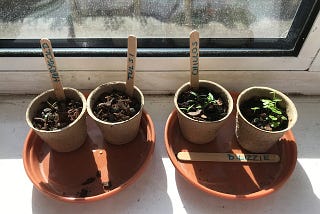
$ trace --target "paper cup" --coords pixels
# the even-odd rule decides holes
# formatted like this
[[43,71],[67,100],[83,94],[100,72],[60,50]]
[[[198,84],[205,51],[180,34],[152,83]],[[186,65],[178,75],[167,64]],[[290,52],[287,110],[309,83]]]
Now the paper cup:
[[77,90],[72,88],[64,87],[64,92],[67,98],[78,100],[82,103],[82,110],[80,114],[77,119],[65,127],[57,130],[51,131],[39,130],[33,126],[32,121],[36,114],[39,110],[39,107],[42,102],[46,102],[50,98],[55,99],[55,95],[53,89],[45,91],[33,99],[29,105],[26,112],[26,122],[34,132],[35,131],[38,136],[54,150],[60,152],[69,152],[78,149],[85,141],[87,135],[86,126],[86,100],[83,94]]
[[[236,106],[237,107],[236,124],[236,136],[239,143],[243,148],[251,152],[256,153],[262,153],[267,151],[282,137],[284,133],[292,128],[295,124],[298,116],[296,108],[293,102],[284,94],[274,89],[266,87],[259,87],[251,87],[241,92],[238,98]],[[279,106],[285,109],[288,117],[288,127],[280,131],[268,131],[258,128],[250,123],[243,115],[240,110],[240,106],[245,102],[253,97],[266,97],[272,99],[274,95],[269,92],[275,92],[276,96],[283,100],[279,104]]]
[[178,106],[178,98],[180,94],[190,89],[191,87],[189,82],[181,86],[176,92],[174,98],[174,102],[177,112],[180,129],[184,137],[189,141],[196,144],[204,144],[213,141],[217,134],[220,128],[224,123],[231,113],[233,108],[233,100],[229,92],[220,85],[216,83],[210,81],[204,80],[199,80],[199,87],[204,87],[209,89],[220,95],[224,101],[227,102],[228,109],[227,110],[227,115],[221,119],[216,121],[199,121],[191,118],[186,115],[182,112]]

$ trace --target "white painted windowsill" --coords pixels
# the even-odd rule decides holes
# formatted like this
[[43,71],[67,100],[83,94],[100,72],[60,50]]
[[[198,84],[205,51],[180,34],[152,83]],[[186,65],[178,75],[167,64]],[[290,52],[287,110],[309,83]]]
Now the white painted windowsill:
[[293,130],[298,148],[298,159],[296,167],[292,175],[280,190],[266,197],[251,201],[231,201],[211,196],[197,189],[184,180],[175,169],[167,155],[164,143],[164,129],[166,121],[173,108],[173,97],[162,95],[145,95],[145,109],[151,116],[156,129],[156,145],[152,159],[145,171],[137,181],[124,190],[109,198],[97,202],[86,204],[70,204],[54,200],[45,196],[36,189],[28,178],[24,170],[22,158],[23,143],[29,129],[25,121],[25,110],[34,95],[20,95],[8,96],[0,95],[0,134],[1,138],[0,145],[0,165],[1,173],[0,180],[1,190],[0,199],[1,203],[0,213],[31,213],[35,214],[42,213],[75,213],[79,214],[86,213],[176,213],[257,213],[271,214],[276,213],[311,213],[318,213],[320,209],[320,173],[319,169],[320,163],[320,146],[318,142],[320,138],[320,97],[295,96],[291,97],[296,105],[299,115],[298,121]]

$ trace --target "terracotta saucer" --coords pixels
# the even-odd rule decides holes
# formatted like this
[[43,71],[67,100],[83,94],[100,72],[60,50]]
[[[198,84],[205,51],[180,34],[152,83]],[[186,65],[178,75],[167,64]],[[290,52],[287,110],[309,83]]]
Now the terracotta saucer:
[[174,110],[168,118],[165,129],[165,144],[168,155],[176,169],[186,180],[199,189],[212,195],[228,199],[254,199],[262,197],[272,193],[278,189],[285,183],[292,173],[295,167],[297,158],[297,148],[293,134],[291,131],[286,132],[279,142],[268,151],[268,153],[274,153],[280,155],[280,162],[276,163],[235,163],[207,162],[183,162],[177,159],[176,154],[181,151],[198,152],[220,152],[243,153],[248,153],[239,146],[234,133],[235,127],[235,111],[233,111],[227,122],[220,130],[218,135],[215,140],[207,144],[201,145],[192,144],[183,137],[180,131],[176,110]]
[[86,141],[82,147],[75,151],[67,153],[60,153],[52,150],[32,131],[30,131],[25,141],[23,153],[23,161],[26,172],[36,188],[44,194],[53,198],[67,202],[91,202],[106,198],[122,190],[127,186],[135,181],[143,172],[153,153],[155,144],[155,132],[153,123],[150,116],[145,112],[143,112],[140,126],[140,130],[137,136],[132,142],[122,145],[114,145],[104,142],[101,132],[91,118],[87,116],[87,127],[88,135]]

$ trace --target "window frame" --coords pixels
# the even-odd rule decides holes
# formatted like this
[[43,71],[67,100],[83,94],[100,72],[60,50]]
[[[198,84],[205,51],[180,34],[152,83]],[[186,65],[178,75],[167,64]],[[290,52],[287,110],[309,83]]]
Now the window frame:
[[[221,84],[230,90],[240,91],[246,87],[254,85],[263,85],[273,87],[288,93],[311,94],[320,94],[320,90],[319,86],[320,78],[319,74],[320,70],[320,15],[318,14],[308,34],[305,39],[298,56],[272,57],[228,57],[224,56],[218,57],[202,57],[200,48],[200,78],[215,81]],[[74,87],[80,89],[92,89],[101,83],[116,80],[124,80],[123,76],[126,66],[126,57],[61,57],[57,57],[58,69],[61,71],[63,80],[66,86]],[[186,55],[186,57],[138,57],[136,64],[137,68],[136,85],[142,89],[144,93],[161,94],[173,93],[183,82],[188,81],[189,59]],[[46,66],[42,57],[0,57],[0,93],[38,93],[51,87]],[[145,51],[138,48],[138,53]],[[124,47],[123,51],[127,51]]]

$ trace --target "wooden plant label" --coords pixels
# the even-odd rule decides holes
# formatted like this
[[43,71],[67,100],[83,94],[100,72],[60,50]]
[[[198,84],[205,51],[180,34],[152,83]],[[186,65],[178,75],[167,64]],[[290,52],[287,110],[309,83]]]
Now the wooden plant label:
[[192,88],[196,90],[199,88],[199,32],[194,30],[190,34],[190,41],[189,39],[190,45],[189,43],[190,49],[190,83]]
[[246,154],[240,153],[236,154],[232,153],[210,153],[188,152],[180,152],[177,154],[177,158],[182,161],[203,161],[224,162],[234,162],[265,163],[276,163],[280,161],[280,157],[276,154]]
[[126,91],[127,95],[131,97],[133,96],[134,87],[134,83],[135,69],[136,63],[137,45],[137,39],[135,36],[131,35],[128,38],[128,42],[127,61],[127,72],[126,87]]
[[43,54],[48,70],[50,74],[51,81],[57,100],[65,100],[65,96],[60,78],[58,71],[57,65],[55,59],[50,40],[46,38],[42,38],[40,41],[41,46]]

